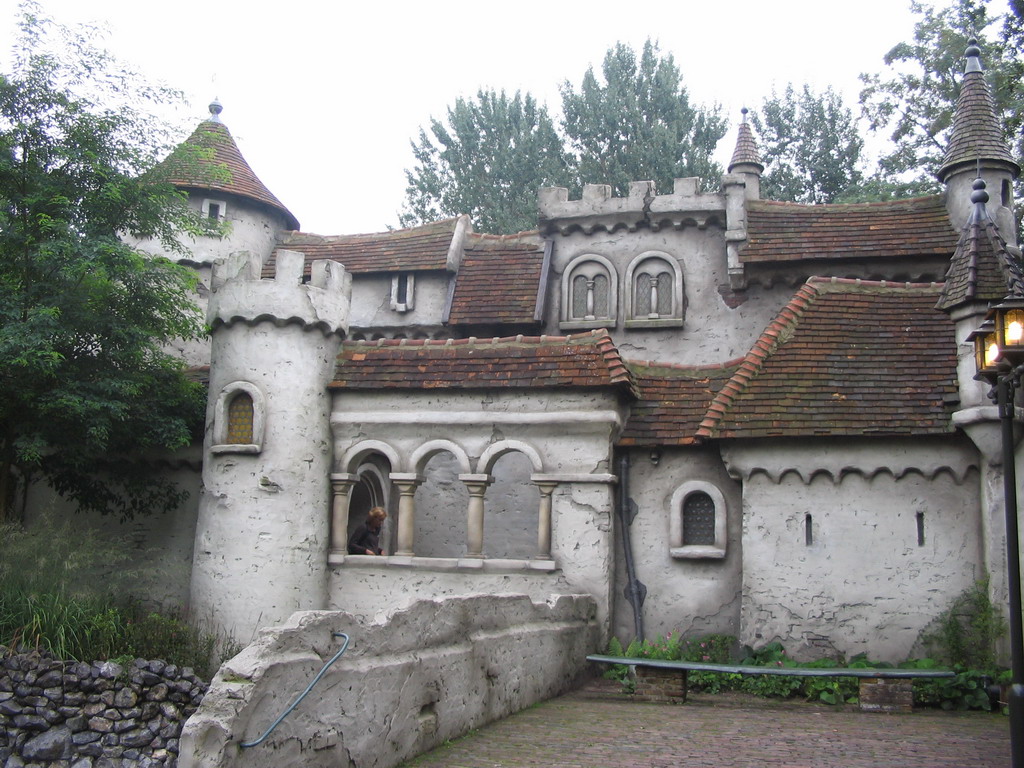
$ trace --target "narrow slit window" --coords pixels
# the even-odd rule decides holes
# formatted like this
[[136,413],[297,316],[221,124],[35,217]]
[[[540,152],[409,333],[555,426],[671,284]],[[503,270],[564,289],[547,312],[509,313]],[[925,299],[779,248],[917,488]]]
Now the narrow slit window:
[[917,512],[916,515],[917,541],[918,546],[924,546],[925,542],[924,512]]
[[405,274],[400,274],[397,280],[396,299],[399,304],[407,304],[408,288],[408,276]]
[[813,545],[813,538],[814,536],[812,515],[809,513],[805,515],[804,525],[805,531],[805,545],[809,546]]

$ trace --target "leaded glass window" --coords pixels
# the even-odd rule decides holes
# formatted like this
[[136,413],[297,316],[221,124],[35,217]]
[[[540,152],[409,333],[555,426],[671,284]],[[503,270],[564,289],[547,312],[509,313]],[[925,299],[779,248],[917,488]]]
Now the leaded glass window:
[[684,546],[697,545],[715,545],[715,504],[709,494],[701,491],[697,491],[688,495],[684,500],[682,514],[683,521],[682,530]]
[[253,430],[253,422],[254,416],[253,401],[250,395],[244,392],[239,392],[232,397],[229,404],[227,414],[227,443],[232,444],[248,445],[254,443]]

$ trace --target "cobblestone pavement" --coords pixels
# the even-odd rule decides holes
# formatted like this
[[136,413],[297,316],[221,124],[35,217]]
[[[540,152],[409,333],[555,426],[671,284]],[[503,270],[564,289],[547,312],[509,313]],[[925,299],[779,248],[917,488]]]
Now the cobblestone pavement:
[[951,713],[921,708],[908,715],[888,715],[793,702],[774,703],[750,697],[700,697],[683,706],[637,703],[576,692],[538,705],[439,748],[406,764],[410,768],[669,768],[883,768],[1007,768],[1009,764],[1009,725],[1006,716],[986,713]]

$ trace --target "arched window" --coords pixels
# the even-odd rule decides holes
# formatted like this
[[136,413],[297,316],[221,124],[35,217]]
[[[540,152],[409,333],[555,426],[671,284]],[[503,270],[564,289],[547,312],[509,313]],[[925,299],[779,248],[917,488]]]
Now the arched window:
[[563,276],[562,289],[562,312],[561,327],[566,329],[608,327],[615,325],[617,300],[617,282],[615,270],[609,261],[595,254],[588,254],[576,258],[568,266]]
[[259,453],[262,449],[262,445],[265,417],[265,402],[262,392],[254,385],[248,382],[237,381],[227,385],[221,392],[215,405],[214,418],[214,438],[211,450],[214,454],[225,453]]
[[690,481],[678,487],[671,497],[669,535],[670,553],[673,558],[692,559],[703,558],[720,559],[725,557],[727,540],[727,511],[725,497],[717,487],[702,481]]
[[677,262],[666,254],[658,252],[645,252],[633,260],[626,272],[627,299],[626,314],[626,327],[677,327],[682,325],[685,309],[685,299],[681,272]]
[[696,491],[687,495],[682,505],[682,546],[701,545],[715,545],[715,504],[708,493],[701,491]]
[[227,409],[227,437],[226,442],[230,444],[253,444],[253,403],[252,398],[247,392],[241,391],[232,396]]

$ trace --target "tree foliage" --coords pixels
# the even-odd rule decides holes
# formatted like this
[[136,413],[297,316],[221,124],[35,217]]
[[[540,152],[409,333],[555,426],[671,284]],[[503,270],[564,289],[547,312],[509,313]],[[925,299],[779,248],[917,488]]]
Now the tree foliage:
[[620,43],[608,51],[602,65],[602,82],[591,68],[585,73],[578,91],[567,81],[561,87],[564,128],[579,183],[609,183],[617,194],[626,194],[630,180],[654,180],[661,191],[671,191],[673,178],[696,176],[717,185],[721,169],[712,157],[718,142],[725,133],[726,123],[718,107],[704,108],[692,104],[672,55],[659,55],[658,45],[647,40],[639,57],[631,47]]
[[862,75],[861,106],[872,130],[888,132],[894,149],[880,159],[880,171],[884,176],[904,181],[916,180],[938,190],[934,176],[940,165],[947,142],[964,69],[964,53],[971,38],[977,37],[982,50],[982,62],[1009,145],[1019,157],[1024,151],[1021,129],[1024,118],[1024,95],[1020,0],[1013,0],[1011,13],[1003,17],[990,13],[990,5],[978,0],[957,0],[947,7],[938,8],[913,0],[910,7],[918,17],[912,41],[898,43],[883,57],[888,70],[885,74]]
[[790,83],[781,95],[774,92],[751,117],[760,145],[765,168],[761,183],[762,194],[769,199],[807,203],[834,203],[844,192],[862,182],[861,157],[863,142],[859,135],[856,118],[843,103],[841,96],[830,88],[818,95],[806,84],[798,93]]
[[14,508],[15,490],[41,478],[81,508],[131,515],[172,506],[180,500],[176,488],[153,477],[139,460],[147,448],[173,448],[188,443],[201,407],[201,395],[162,346],[173,338],[193,336],[202,330],[191,298],[192,272],[165,259],[146,256],[126,243],[126,237],[157,238],[169,249],[181,249],[176,236],[182,228],[195,232],[200,225],[181,195],[153,169],[162,152],[160,124],[142,106],[164,103],[175,94],[163,88],[141,85],[137,74],[121,67],[97,46],[94,29],[65,29],[42,17],[35,5],[24,5],[18,49],[10,73],[0,75],[0,393],[0,517]]
[[405,210],[400,216],[401,225],[407,226],[466,213],[470,214],[478,230],[496,233],[509,233],[533,228],[536,223],[536,193],[540,186],[565,186],[571,179],[561,140],[545,107],[537,104],[533,96],[481,90],[473,100],[459,99],[448,111],[447,124],[432,118],[429,133],[421,128],[418,141],[411,142],[417,166],[406,172],[408,184]]
[[648,41],[639,57],[630,47],[619,44],[606,53],[600,78],[588,69],[578,92],[568,81],[561,85],[563,119],[560,133],[545,108],[528,95],[481,90],[473,100],[458,99],[444,122],[434,119],[412,144],[416,165],[407,172],[406,203],[399,221],[404,227],[466,212],[480,230],[497,233],[508,233],[536,227],[536,191],[543,186],[567,186],[577,192],[583,183],[610,183],[618,194],[626,194],[629,181],[654,179],[662,191],[669,191],[676,176],[698,176],[716,183],[720,169],[711,156],[726,127],[717,107],[709,110],[692,104],[672,55],[660,56],[656,45]]

